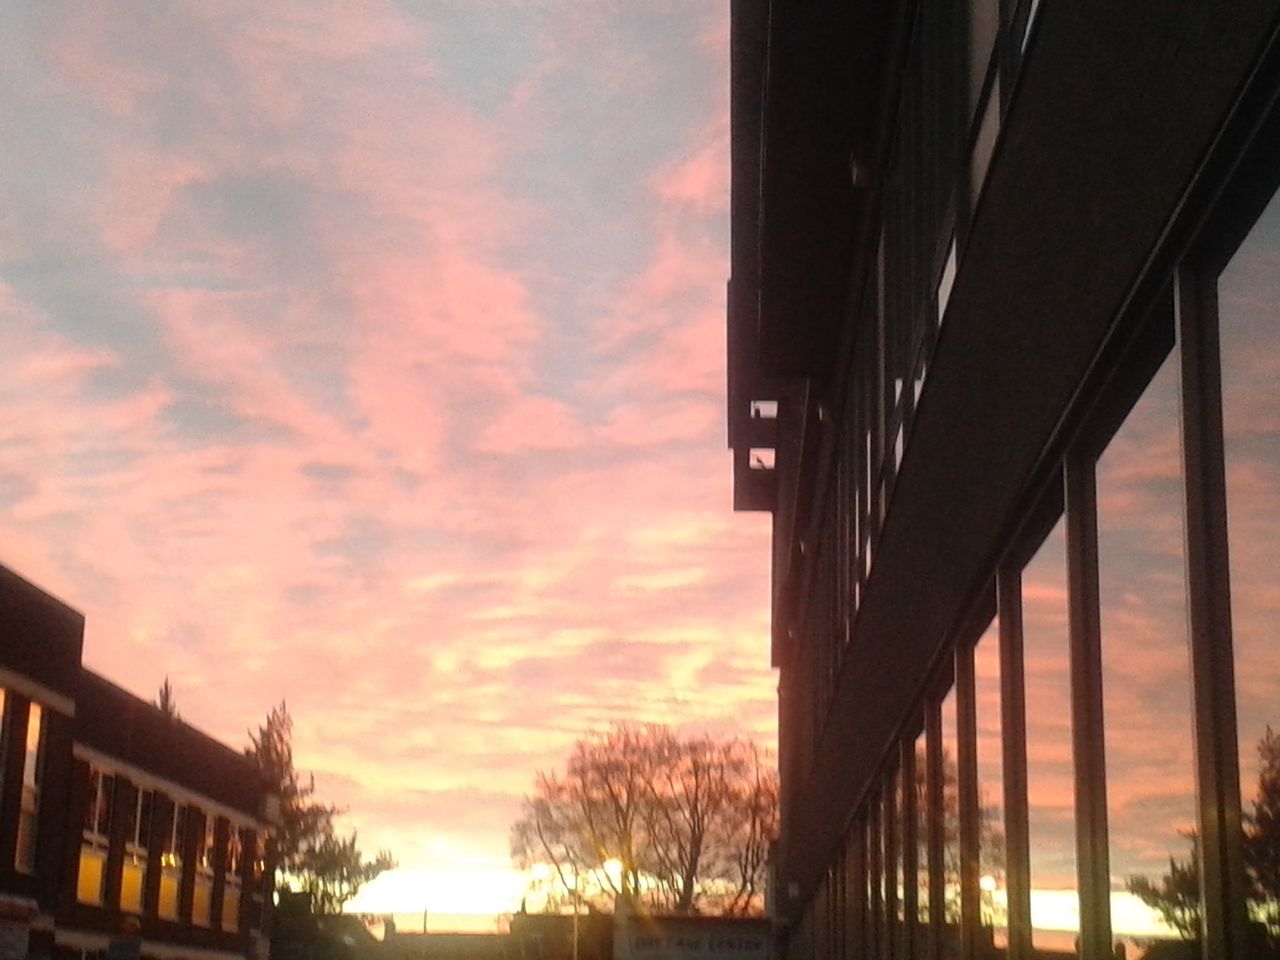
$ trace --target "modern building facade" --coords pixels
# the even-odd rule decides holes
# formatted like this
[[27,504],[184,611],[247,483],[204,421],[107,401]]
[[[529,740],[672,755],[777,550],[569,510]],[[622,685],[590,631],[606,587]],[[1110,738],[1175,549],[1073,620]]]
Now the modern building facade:
[[1269,956],[1280,936],[1280,689],[1280,46],[1280,2],[1260,0],[1221,4],[1157,0],[971,0],[953,3],[734,0],[732,8],[732,246],[728,320],[728,441],[734,452],[735,507],[773,512],[772,658],[779,671],[782,820],[772,900],[790,958],[1036,957],[1182,954],[1229,960]]
[[84,617],[11,572],[0,567],[0,900],[0,957],[11,960],[32,956],[70,960],[103,954],[171,960],[218,960],[266,956],[265,918],[270,899],[269,839],[275,800],[251,760],[81,666]]

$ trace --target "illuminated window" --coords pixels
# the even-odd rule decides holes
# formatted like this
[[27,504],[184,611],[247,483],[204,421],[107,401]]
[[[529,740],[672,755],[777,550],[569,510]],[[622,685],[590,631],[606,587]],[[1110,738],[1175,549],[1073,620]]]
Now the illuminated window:
[[154,795],[152,791],[139,790],[128,816],[125,833],[126,838],[121,893],[121,909],[128,912],[141,913],[148,869],[148,862]]
[[159,916],[164,919],[174,920],[178,918],[179,895],[181,886],[183,863],[182,853],[184,845],[187,821],[189,812],[187,807],[175,803],[170,829],[163,845],[161,859],[162,868],[158,909]]
[[96,905],[103,904],[107,860],[113,808],[113,796],[115,788],[115,778],[96,768],[91,768],[89,789],[82,832],[82,839],[77,882],[77,898],[80,902]]
[[264,877],[266,868],[266,840],[265,835],[259,832],[255,834],[254,843],[253,878],[256,884],[260,884]]
[[227,840],[221,923],[225,931],[238,931],[241,888],[241,874],[243,862],[243,843],[239,827],[234,824],[229,824]]
[[206,926],[210,925],[215,852],[215,817],[210,814],[203,814],[203,836],[197,858],[197,865],[192,908],[192,922],[197,925]]
[[40,791],[43,778],[43,748],[44,732],[43,711],[40,705],[33,702],[29,708],[15,864],[17,871],[31,874],[35,867]]

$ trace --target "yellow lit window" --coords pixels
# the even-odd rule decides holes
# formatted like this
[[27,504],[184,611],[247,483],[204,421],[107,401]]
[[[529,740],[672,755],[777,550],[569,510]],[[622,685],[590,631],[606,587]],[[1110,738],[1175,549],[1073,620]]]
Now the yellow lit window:
[[77,899],[83,903],[98,905],[103,904],[106,868],[115,784],[114,777],[93,767],[90,771],[90,782],[82,831],[82,838],[77,883]]

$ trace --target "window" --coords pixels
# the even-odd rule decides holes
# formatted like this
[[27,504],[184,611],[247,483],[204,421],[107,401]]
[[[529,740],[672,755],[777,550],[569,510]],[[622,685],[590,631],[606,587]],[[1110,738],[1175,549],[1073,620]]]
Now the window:
[[104,899],[105,878],[114,801],[115,778],[97,768],[90,768],[89,786],[82,832],[82,839],[77,882],[77,898],[80,902],[100,906]]
[[265,875],[267,850],[266,849],[266,837],[259,832],[254,834],[254,842],[253,879],[255,883],[260,885]]
[[25,750],[15,866],[19,872],[33,873],[35,869],[40,792],[43,776],[44,717],[42,707],[33,701],[29,707]]
[[1179,931],[1144,905],[1144,898],[1161,888],[1174,860],[1193,868],[1192,834],[1196,821],[1190,666],[1188,647],[1177,350],[1168,356],[1096,464],[1099,594],[1104,718],[1112,939],[1124,941],[1132,953],[1140,942],[1182,937],[1191,930]]
[[239,927],[239,921],[241,886],[241,877],[243,862],[243,842],[240,829],[236,824],[228,824],[221,922],[222,928],[227,931],[236,931]]
[[154,792],[147,790],[138,790],[127,815],[125,834],[125,844],[120,906],[123,911],[141,914],[148,871],[149,848],[154,804]]
[[1074,951],[1079,928],[1079,903],[1076,872],[1074,792],[1072,746],[1065,523],[1060,520],[1023,571],[1022,586],[1027,755],[1027,794],[1030,849],[1030,898],[1033,944],[1037,950]]
[[916,920],[920,924],[927,924],[929,920],[929,906],[930,900],[928,839],[929,835],[929,799],[926,784],[928,765],[926,742],[926,734],[922,731],[916,737],[910,749],[914,751],[912,782],[908,787],[914,794],[913,805],[915,818],[915,900],[917,912]]
[[1280,871],[1277,867],[1280,827],[1275,813],[1280,807],[1280,657],[1277,652],[1280,599],[1275,571],[1280,570],[1280,354],[1275,345],[1280,325],[1280,195],[1272,199],[1220,277],[1218,289],[1223,447],[1225,461],[1227,542],[1230,574],[1230,628],[1235,660],[1235,693],[1241,805],[1245,820],[1244,845],[1251,889],[1246,907],[1250,921],[1274,942],[1280,941]]
[[1008,911],[1003,807],[1004,801],[1003,752],[998,624],[993,623],[980,638],[974,650],[974,670],[979,818],[980,919],[984,940],[1001,949],[1007,946]]
[[215,846],[215,816],[192,810],[192,814],[203,821],[203,835],[197,858],[196,871],[192,910],[192,922],[201,926],[209,926],[211,918],[212,888],[214,874]]
[[959,942],[961,861],[959,827],[957,691],[953,683],[941,704],[942,784],[942,821],[944,846],[942,865],[943,913],[939,920],[942,928],[943,954],[945,958],[959,957]]
[[181,804],[175,804],[169,830],[163,845],[161,859],[162,868],[158,912],[161,918],[169,920],[178,920],[179,900],[183,868],[183,854],[189,809]]

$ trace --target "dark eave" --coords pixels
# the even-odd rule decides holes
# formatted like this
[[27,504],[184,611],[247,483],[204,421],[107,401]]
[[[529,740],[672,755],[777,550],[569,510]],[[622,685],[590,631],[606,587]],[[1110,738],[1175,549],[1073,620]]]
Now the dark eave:
[[869,191],[855,186],[853,168],[871,163],[889,4],[840,0],[836,2],[771,4],[764,111],[761,225],[760,347],[768,369],[776,375],[825,378],[834,362],[849,292],[847,282],[859,219],[864,213]]

